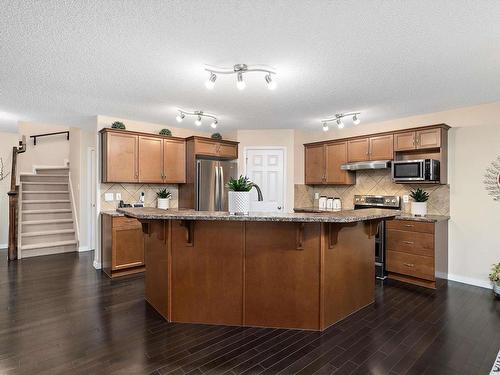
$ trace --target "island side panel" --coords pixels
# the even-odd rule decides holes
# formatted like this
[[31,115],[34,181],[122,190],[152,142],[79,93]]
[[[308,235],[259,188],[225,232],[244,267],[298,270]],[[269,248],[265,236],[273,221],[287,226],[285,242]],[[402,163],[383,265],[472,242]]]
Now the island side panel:
[[242,313],[243,287],[243,269],[244,223],[231,221],[180,221],[176,220],[171,222],[172,248],[172,320],[176,322],[199,323],[231,325],[243,325]]
[[323,299],[322,330],[368,305],[374,302],[375,290],[375,271],[374,236],[377,222],[364,221],[355,223],[323,223],[324,259],[322,274],[323,284]]
[[245,305],[244,324],[248,326],[256,326],[320,330],[319,311],[321,224],[317,223],[259,222],[246,222],[245,253]]
[[170,235],[170,221],[162,220],[147,220],[141,222],[143,226],[144,237],[145,263],[146,268],[145,279],[145,297],[148,303],[166,319],[170,321],[170,268],[171,264],[170,257],[170,243],[169,239]]

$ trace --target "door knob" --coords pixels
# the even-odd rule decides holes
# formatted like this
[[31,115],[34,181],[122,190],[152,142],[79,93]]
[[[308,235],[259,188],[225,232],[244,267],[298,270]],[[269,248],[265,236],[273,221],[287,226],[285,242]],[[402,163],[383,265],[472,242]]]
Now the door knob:
[[280,206],[278,206],[277,209],[280,210],[283,208]]

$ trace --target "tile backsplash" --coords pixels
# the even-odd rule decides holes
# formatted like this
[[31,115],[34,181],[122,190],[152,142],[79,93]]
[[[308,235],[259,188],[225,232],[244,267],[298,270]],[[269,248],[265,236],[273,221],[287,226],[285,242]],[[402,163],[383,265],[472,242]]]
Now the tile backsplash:
[[101,183],[100,186],[100,198],[101,210],[112,210],[117,208],[119,201],[107,202],[105,200],[105,193],[121,193],[122,199],[127,204],[138,203],[141,192],[145,192],[145,207],[156,207],[156,192],[165,187],[172,195],[170,202],[170,208],[178,208],[178,185],[174,184],[135,184]]
[[[396,184],[392,182],[391,175],[389,170],[382,169],[378,170],[357,171],[356,180],[356,184],[351,186],[333,185],[324,186],[320,185],[315,186],[299,184],[295,184],[295,190],[294,201],[295,207],[310,207],[314,205],[314,193],[318,193],[329,197],[340,197],[342,201],[342,205],[344,209],[353,209],[353,195],[396,195],[400,196],[409,194],[410,190],[419,187],[428,192],[430,195],[428,203],[428,214],[441,215],[449,215],[449,185],[407,184]],[[405,213],[410,211],[410,203],[406,204],[402,203],[402,209]]]

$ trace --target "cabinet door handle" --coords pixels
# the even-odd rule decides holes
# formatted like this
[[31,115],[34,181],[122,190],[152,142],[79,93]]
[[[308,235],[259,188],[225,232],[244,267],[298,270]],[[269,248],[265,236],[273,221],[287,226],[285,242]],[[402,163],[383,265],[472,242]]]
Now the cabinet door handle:
[[414,267],[414,264],[408,263],[404,263],[405,266],[412,268]]
[[414,225],[408,224],[404,224],[404,227],[414,227]]

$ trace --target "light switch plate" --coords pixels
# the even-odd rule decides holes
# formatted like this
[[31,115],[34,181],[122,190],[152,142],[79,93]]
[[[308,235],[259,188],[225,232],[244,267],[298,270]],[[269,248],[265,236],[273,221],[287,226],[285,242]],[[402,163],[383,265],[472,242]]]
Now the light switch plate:
[[121,193],[116,193],[115,196],[116,200],[118,201],[122,200]]
[[106,202],[110,202],[114,200],[114,196],[113,193],[105,193],[105,200]]
[[409,201],[409,195],[403,195],[403,203],[408,203]]
[[318,192],[317,192],[315,193],[314,194],[314,199],[317,200],[318,200],[320,196]]

